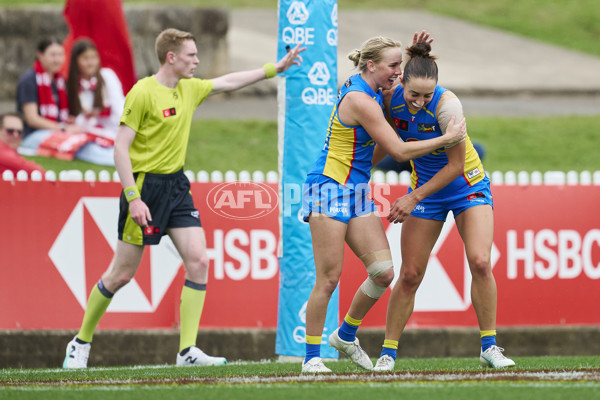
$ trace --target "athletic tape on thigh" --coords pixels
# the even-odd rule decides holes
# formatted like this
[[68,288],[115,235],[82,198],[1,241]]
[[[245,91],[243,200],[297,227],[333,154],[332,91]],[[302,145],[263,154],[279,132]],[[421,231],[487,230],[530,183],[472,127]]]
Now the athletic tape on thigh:
[[387,249],[375,251],[359,257],[365,266],[370,278],[375,279],[375,278],[393,267],[391,251]]

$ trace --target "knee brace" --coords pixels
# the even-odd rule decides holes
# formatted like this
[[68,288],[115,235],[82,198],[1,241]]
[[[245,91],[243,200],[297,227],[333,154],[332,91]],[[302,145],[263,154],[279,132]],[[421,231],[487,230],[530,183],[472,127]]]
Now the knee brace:
[[384,250],[375,251],[359,257],[366,267],[367,272],[369,276],[360,287],[362,292],[367,296],[378,300],[386,291],[387,287],[381,287],[374,282],[374,279],[380,275],[393,267],[391,252],[388,248]]

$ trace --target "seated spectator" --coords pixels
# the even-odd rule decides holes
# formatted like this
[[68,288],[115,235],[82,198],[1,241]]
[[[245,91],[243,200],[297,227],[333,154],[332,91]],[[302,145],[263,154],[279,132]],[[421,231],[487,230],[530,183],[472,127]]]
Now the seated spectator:
[[102,68],[98,51],[93,42],[88,39],[79,39],[74,44],[71,53],[67,84],[67,92],[69,103],[69,114],[77,125],[83,127],[84,131],[94,137],[94,141],[84,146],[76,155],[97,164],[106,165],[114,165],[114,140],[124,106],[124,96],[121,83],[113,70],[108,68]]
[[[69,107],[65,81],[59,71],[64,60],[64,50],[60,41],[55,38],[48,38],[41,41],[38,45],[36,59],[32,68],[28,69],[19,79],[17,86],[16,100],[18,112],[23,113],[25,125],[25,135],[18,152],[25,155],[45,155],[67,160],[75,158],[90,162],[96,161],[89,158],[84,147],[95,141],[93,137],[85,133],[83,127],[74,123],[73,119],[69,117]],[[108,152],[112,154],[109,148]]]
[[23,121],[19,115],[15,113],[7,113],[0,115],[0,174],[6,170],[11,170],[16,174],[18,171],[23,170],[29,173],[36,171],[44,172],[43,168],[34,162],[26,160],[18,154],[17,149],[21,143],[24,132],[24,126]]
[[23,114],[25,125],[25,135],[21,148],[23,154],[35,155],[39,144],[53,131],[60,130],[67,132],[81,132],[82,128],[68,122],[68,101],[64,78],[58,73],[65,57],[61,42],[55,38],[43,39],[38,45],[36,60],[32,68],[28,69],[19,79],[16,92],[17,111]]

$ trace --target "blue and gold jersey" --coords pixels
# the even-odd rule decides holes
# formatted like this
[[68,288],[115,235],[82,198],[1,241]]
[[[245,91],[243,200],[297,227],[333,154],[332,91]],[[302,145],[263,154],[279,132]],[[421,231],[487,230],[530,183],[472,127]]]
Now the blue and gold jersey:
[[[442,95],[447,89],[440,86],[436,86],[432,99],[426,106],[416,112],[409,109],[404,98],[404,89],[399,85],[395,90],[391,99],[390,112],[398,134],[405,142],[435,138],[442,134],[436,115],[437,108]],[[435,198],[445,197],[450,193],[455,194],[464,191],[485,178],[485,173],[480,159],[467,134],[465,141],[466,147],[464,173],[439,191],[429,196]],[[411,183],[412,190],[422,186],[449,162],[445,152],[445,148],[441,147],[427,155],[418,158],[411,161],[412,168]]]
[[346,125],[340,121],[338,112],[339,104],[346,94],[353,91],[364,92],[370,96],[383,108],[383,98],[381,90],[375,91],[357,74],[350,77],[339,91],[335,106],[330,117],[325,144],[317,160],[309,174],[321,174],[329,177],[343,185],[355,185],[369,182],[372,165],[372,159],[375,142],[361,125]]

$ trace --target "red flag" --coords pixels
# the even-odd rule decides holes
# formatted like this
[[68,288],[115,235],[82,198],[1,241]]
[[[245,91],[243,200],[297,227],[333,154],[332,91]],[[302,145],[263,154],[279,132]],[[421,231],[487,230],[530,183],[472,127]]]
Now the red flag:
[[127,24],[122,6],[122,0],[66,0],[63,16],[69,29],[69,33],[63,42],[66,58],[63,67],[66,76],[70,59],[70,54],[74,41],[81,37],[86,37],[92,40],[97,47],[103,67],[111,68],[119,76],[125,95],[136,81],[133,52]]

